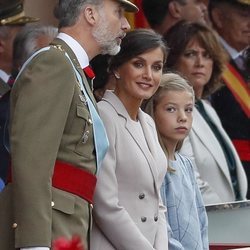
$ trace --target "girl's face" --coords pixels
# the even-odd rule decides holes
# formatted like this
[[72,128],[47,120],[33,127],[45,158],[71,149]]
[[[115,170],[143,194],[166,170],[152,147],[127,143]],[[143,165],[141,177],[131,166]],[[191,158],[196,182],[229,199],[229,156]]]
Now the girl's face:
[[195,94],[197,98],[201,98],[202,96],[203,91],[204,87],[209,81],[211,77],[213,68],[213,61],[211,57],[208,53],[199,43],[196,39],[192,39],[187,45],[183,53],[180,57],[175,68],[187,78],[194,88]]
[[183,140],[188,134],[191,128],[192,124],[193,117],[192,115],[194,103],[193,99],[192,94],[187,91],[181,91],[165,90],[160,97],[157,105],[156,105],[154,114],[155,118],[155,122],[157,125],[158,130],[161,136],[166,147],[169,145],[174,146],[179,142],[177,141]]
[[161,48],[155,48],[133,58],[119,67],[116,72],[114,72],[116,76],[121,79],[117,82],[116,89],[116,93],[123,101],[136,102],[141,102],[145,99],[150,98],[156,91],[159,85],[162,74],[164,56],[163,52]]

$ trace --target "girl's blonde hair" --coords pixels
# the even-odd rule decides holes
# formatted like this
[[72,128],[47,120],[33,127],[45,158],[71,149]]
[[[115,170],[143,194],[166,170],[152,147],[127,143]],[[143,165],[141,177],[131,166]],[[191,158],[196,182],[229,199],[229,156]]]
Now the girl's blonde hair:
[[[160,85],[155,94],[149,99],[144,101],[142,105],[142,109],[147,113],[155,120],[155,115],[154,117],[155,110],[158,104],[167,91],[185,91],[191,94],[193,99],[193,104],[195,101],[195,94],[193,88],[188,82],[188,81],[178,74],[176,73],[165,73],[167,74],[163,74],[160,83]],[[160,143],[162,148],[166,155],[168,155],[168,154],[167,150],[159,133],[158,129],[157,129],[158,137]],[[183,143],[183,140],[178,142],[176,149],[176,151],[180,150],[181,147]],[[173,172],[173,169],[168,166],[168,171]],[[157,128],[157,124],[156,123],[156,128]]]

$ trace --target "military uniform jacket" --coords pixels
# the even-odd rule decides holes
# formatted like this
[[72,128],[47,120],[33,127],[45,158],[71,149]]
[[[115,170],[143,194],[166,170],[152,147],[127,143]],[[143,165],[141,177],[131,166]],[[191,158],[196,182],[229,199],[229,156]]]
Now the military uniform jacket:
[[[239,139],[250,140],[250,120],[244,112],[242,108],[228,87],[226,85],[212,95],[212,104],[219,116],[223,126],[229,135],[231,139]],[[230,63],[242,77],[246,82],[250,76],[250,72],[243,74],[232,59]]]
[[[249,157],[250,151],[250,120],[239,103],[236,98],[228,87],[228,86],[224,85],[221,89],[214,93],[212,97],[212,104],[221,120],[223,126],[227,132],[231,140],[240,140],[245,141],[248,145],[248,149],[244,150],[248,152],[248,158],[243,158],[241,159],[246,172],[248,179],[249,184],[250,182],[250,161]],[[243,78],[245,81],[249,81],[250,77],[250,69],[246,72],[241,72],[235,63],[231,60],[232,65]],[[248,187],[248,193],[247,197],[250,198],[250,190]],[[248,82],[248,93],[250,93],[250,87]],[[238,148],[239,155],[241,156],[241,152]],[[248,101],[250,102],[250,97]]]
[[[39,53],[25,68],[14,85],[11,96],[11,128],[10,132],[12,163],[12,181],[0,195],[0,249],[7,250],[22,247],[46,246],[50,247],[53,239],[61,236],[70,237],[76,234],[80,236],[85,243],[89,227],[90,206],[86,201],[75,195],[52,187],[51,181],[53,173],[55,161],[58,160],[69,163],[92,173],[96,173],[96,163],[94,147],[93,132],[91,117],[71,63],[65,55],[65,50],[81,75],[89,96],[94,99],[87,81],[73,52],[63,41],[56,39],[49,50]],[[86,131],[88,131],[87,141],[81,139]]]
[[117,96],[110,91],[106,91],[103,101],[98,102],[98,108],[106,129],[110,145],[98,175],[97,185],[94,200],[94,220],[93,229],[91,237],[91,250],[151,250],[155,249],[160,250],[168,250],[167,230],[164,212],[165,208],[162,204],[160,196],[160,190],[167,168],[167,160],[158,141],[155,125],[151,117],[139,110],[138,117],[143,131],[144,137],[137,129],[137,127],[131,119],[122,103]]

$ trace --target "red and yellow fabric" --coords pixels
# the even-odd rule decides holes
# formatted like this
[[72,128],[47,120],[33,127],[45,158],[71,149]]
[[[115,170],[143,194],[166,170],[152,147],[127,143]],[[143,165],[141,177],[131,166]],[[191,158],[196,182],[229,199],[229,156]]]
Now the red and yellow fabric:
[[241,107],[249,119],[250,115],[250,91],[248,86],[246,82],[234,67],[230,64],[228,64],[226,69],[223,73],[223,79],[228,88],[230,89],[238,103],[239,103]]
[[149,26],[143,13],[141,6],[141,0],[131,0],[137,7],[138,5],[139,11],[136,13],[126,13],[126,16],[131,26],[131,29],[140,28],[148,28]]

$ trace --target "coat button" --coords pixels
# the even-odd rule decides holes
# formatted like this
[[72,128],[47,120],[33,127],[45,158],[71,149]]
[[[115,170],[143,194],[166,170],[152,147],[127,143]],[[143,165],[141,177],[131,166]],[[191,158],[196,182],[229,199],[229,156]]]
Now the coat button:
[[158,216],[156,215],[155,214],[154,219],[155,222],[158,221]]
[[13,223],[12,227],[13,229],[17,228],[17,223]]
[[51,201],[51,207],[54,207],[55,205],[54,201]]
[[141,221],[144,222],[146,222],[147,218],[145,217],[141,217]]
[[145,194],[144,193],[140,193],[142,194],[139,194],[139,199],[144,199],[145,198]]

